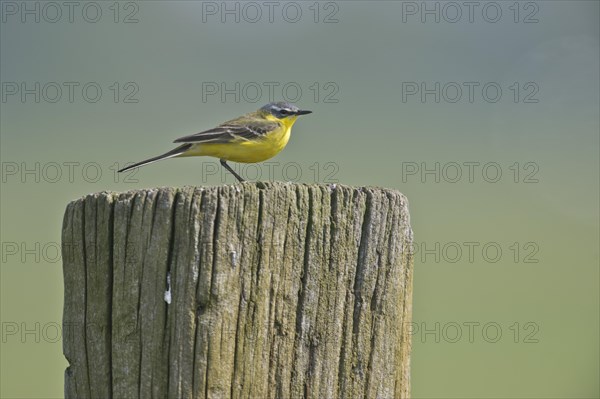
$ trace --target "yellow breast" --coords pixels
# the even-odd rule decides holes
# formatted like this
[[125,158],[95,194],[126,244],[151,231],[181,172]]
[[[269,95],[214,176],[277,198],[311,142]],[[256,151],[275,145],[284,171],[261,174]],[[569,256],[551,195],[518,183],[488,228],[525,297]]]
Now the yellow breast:
[[289,140],[292,127],[297,117],[289,117],[284,120],[270,119],[279,123],[280,127],[255,140],[243,140],[233,141],[229,143],[202,143],[196,144],[182,156],[210,156],[235,162],[248,163],[254,163],[263,161],[271,158],[280,152],[287,144]]

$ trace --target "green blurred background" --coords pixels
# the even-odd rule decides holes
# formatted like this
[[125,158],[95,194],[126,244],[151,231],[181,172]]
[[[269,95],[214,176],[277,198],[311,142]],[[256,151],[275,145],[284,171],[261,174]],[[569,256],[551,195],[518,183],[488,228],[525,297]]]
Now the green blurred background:
[[256,108],[272,100],[290,99],[315,113],[298,121],[288,147],[269,164],[242,169],[248,178],[268,179],[383,186],[401,190],[409,199],[417,252],[415,258],[412,390],[414,398],[516,398],[533,397],[590,398],[599,396],[599,3],[595,1],[477,2],[470,7],[459,3],[371,1],[273,3],[271,16],[264,3],[170,1],[75,3],[72,10],[60,3],[2,1],[1,52],[2,263],[1,268],[1,396],[7,398],[62,397],[65,364],[58,327],[61,323],[63,287],[61,265],[57,250],[65,204],[87,193],[108,190],[120,191],[150,187],[233,183],[214,160],[198,158],[170,160],[143,168],[133,175],[115,176],[116,167],[170,150],[172,139],[204,129]]

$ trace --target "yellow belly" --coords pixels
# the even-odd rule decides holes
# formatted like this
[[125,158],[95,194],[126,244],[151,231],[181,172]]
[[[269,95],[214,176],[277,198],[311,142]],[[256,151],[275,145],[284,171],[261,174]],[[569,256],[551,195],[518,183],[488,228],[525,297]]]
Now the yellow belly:
[[287,144],[290,138],[291,126],[281,126],[281,127],[267,134],[263,137],[259,139],[250,141],[244,140],[235,141],[228,143],[201,143],[195,144],[185,153],[181,155],[182,157],[193,156],[211,156],[229,161],[245,163],[254,163],[263,161],[271,158],[280,152]]

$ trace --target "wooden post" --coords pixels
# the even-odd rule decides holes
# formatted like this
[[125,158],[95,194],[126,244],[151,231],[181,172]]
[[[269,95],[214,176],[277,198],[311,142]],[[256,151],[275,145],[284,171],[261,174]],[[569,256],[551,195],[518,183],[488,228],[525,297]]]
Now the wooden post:
[[96,193],[70,203],[66,210],[62,233],[65,288],[63,338],[64,353],[70,364],[65,373],[65,397],[70,398],[405,398],[409,396],[409,376],[412,279],[412,235],[406,198],[398,192],[379,188],[355,188],[338,185],[309,185],[285,183],[246,183],[230,186],[147,189],[121,193]]

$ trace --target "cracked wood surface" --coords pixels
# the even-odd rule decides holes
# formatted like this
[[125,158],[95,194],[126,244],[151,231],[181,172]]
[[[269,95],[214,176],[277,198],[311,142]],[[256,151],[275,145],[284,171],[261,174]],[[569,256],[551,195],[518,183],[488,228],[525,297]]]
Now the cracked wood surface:
[[[70,398],[402,398],[409,397],[410,330],[412,290],[412,235],[406,198],[397,191],[378,188],[282,183],[247,183],[231,186],[146,189],[122,193],[96,193],[70,203],[65,212],[62,234],[64,283],[63,350],[70,366],[65,371],[65,397]],[[164,301],[168,275],[170,280],[171,304]]]

